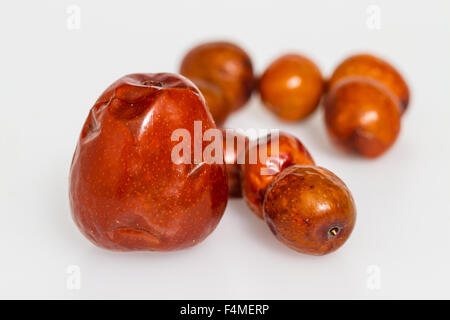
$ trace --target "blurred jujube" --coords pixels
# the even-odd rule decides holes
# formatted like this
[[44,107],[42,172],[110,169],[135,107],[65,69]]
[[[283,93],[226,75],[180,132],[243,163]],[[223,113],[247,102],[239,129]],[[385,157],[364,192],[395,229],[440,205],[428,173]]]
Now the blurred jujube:
[[183,58],[180,68],[180,73],[190,79],[197,85],[204,96],[208,107],[217,125],[221,126],[230,113],[244,106],[250,97],[254,86],[254,78],[252,62],[248,54],[241,48],[235,44],[228,42],[209,42],[197,46],[190,50]]

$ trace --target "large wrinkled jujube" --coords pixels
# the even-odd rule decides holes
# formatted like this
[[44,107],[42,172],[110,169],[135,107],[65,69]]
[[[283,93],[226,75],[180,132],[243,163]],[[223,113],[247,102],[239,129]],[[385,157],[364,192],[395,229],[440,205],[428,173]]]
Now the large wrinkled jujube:
[[115,250],[153,250],[162,251],[180,249],[192,246],[200,242],[212,232],[221,218],[226,205],[228,190],[224,164],[190,163],[174,163],[171,151],[178,142],[172,139],[172,133],[177,129],[186,129],[194,138],[194,121],[201,121],[203,131],[215,127],[214,122],[206,108],[204,100],[197,88],[186,78],[172,74],[133,74],[124,77],[112,84],[100,97],[92,108],[81,132],[70,171],[70,201],[73,217],[78,227],[87,238],[100,247]]

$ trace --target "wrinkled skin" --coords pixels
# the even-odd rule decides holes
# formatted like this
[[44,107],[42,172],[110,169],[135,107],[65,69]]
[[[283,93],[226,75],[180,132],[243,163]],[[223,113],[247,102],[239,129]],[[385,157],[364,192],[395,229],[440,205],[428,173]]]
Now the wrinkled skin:
[[406,110],[408,106],[410,98],[409,88],[406,82],[399,72],[390,64],[382,59],[368,54],[359,54],[350,57],[345,60],[337,67],[329,80],[328,85],[330,89],[340,80],[349,76],[364,76],[378,81],[385,86],[399,99],[400,105],[400,113],[403,114]]
[[[248,137],[245,136],[232,129],[222,129],[223,145],[223,149],[224,159],[226,167],[228,179],[228,188],[229,196],[233,197],[238,198],[242,197],[239,163],[242,163],[244,160],[243,154],[245,151],[247,145],[248,147]],[[242,157],[241,159],[238,163],[238,157]],[[227,136],[227,131],[228,133],[228,139]]]
[[95,244],[106,249],[126,251],[135,250],[163,251],[187,248],[200,242],[212,232],[221,218],[227,203],[227,184],[225,166],[221,164],[174,164],[171,157],[172,148],[180,142],[170,140],[174,129],[185,128],[194,136],[194,120],[202,121],[203,131],[216,127],[198,89],[186,78],[172,74],[132,74],[121,78],[110,86],[95,103],[84,125],[76,148],[70,172],[70,202],[74,220],[83,234]]
[[385,152],[393,145],[397,138],[400,130],[400,122],[399,103],[395,96],[384,86],[380,85],[377,81],[363,77],[348,77],[336,83],[327,95],[325,99],[325,120],[328,133],[331,139],[337,146],[346,151],[358,154],[368,158],[374,158],[380,156]]
[[276,115],[282,119],[292,121],[303,119],[312,113],[317,107],[320,101],[324,88],[324,83],[323,78],[319,69],[312,61],[305,57],[297,54],[289,54],[281,57],[274,61],[265,71],[259,80],[259,89],[261,98],[265,106]]
[[[245,163],[240,166],[241,170],[241,179],[243,196],[248,206],[258,218],[263,218],[263,203],[266,190],[268,186],[279,173],[286,168],[292,165],[314,165],[315,163],[311,155],[301,142],[293,136],[282,132],[279,133],[279,154],[276,158],[272,153],[272,144],[273,140],[270,134],[264,139],[259,139],[258,144],[252,142],[247,149],[245,155]],[[256,163],[250,163],[251,154],[255,154],[258,158]],[[260,158],[260,152],[267,155],[266,159]],[[265,140],[268,143],[264,144]]]
[[342,180],[331,172],[321,167],[303,166],[291,166],[278,175],[272,182],[267,191],[264,203],[265,220],[271,230],[280,241],[294,250],[311,255],[323,255],[334,251],[343,245],[353,230],[356,218],[356,211],[354,201],[350,192]]
[[[211,113],[218,126],[222,124],[231,112],[240,108],[247,102],[251,95],[254,85],[253,67],[250,58],[246,52],[236,45],[228,42],[210,42],[195,47],[188,52],[181,63],[180,69],[180,73],[192,80],[199,88],[204,95]],[[213,86],[215,92],[210,92]]]

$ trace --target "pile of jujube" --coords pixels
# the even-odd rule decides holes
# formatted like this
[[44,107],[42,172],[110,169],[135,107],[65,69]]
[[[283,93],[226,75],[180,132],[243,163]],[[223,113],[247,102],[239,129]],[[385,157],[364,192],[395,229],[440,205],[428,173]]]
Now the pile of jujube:
[[[81,232],[95,244],[106,249],[126,251],[136,250],[163,251],[182,249],[195,245],[207,237],[217,226],[226,208],[228,197],[243,197],[249,208],[259,219],[263,219],[276,238],[292,249],[306,254],[323,255],[338,249],[349,237],[355,225],[356,209],[351,192],[342,180],[330,171],[316,164],[311,154],[299,139],[285,132],[252,140],[236,131],[222,127],[229,115],[247,104],[253,93],[258,92],[263,105],[280,119],[291,122],[306,119],[323,102],[326,128],[331,140],[342,150],[369,158],[379,157],[393,145],[400,131],[400,121],[409,104],[409,88],[399,72],[387,62],[375,56],[364,54],[351,56],[340,64],[326,81],[318,66],[308,58],[296,53],[286,54],[273,61],[259,77],[255,75],[250,57],[242,48],[230,42],[212,42],[199,45],[188,52],[181,62],[180,75],[168,73],[126,75],[109,86],[92,107],[82,129],[70,168],[70,201],[73,217]],[[200,122],[202,131],[218,128],[222,130],[223,162],[173,162],[172,151],[178,142],[173,140],[172,133],[180,127],[194,137],[196,122]],[[245,143],[226,148],[229,132]],[[202,140],[199,151],[204,151],[208,143]],[[248,161],[252,153],[257,155],[257,162]]]

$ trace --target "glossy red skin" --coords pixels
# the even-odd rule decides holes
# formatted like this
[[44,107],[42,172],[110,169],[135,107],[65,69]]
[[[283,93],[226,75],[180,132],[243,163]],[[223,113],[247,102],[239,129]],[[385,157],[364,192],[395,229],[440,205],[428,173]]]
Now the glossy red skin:
[[[259,140],[257,144],[251,143],[246,150],[245,159],[245,163],[240,166],[241,172],[241,179],[243,196],[247,204],[254,214],[260,218],[263,218],[263,203],[266,190],[270,183],[274,180],[276,176],[286,168],[295,164],[302,165],[314,165],[315,163],[312,157],[304,145],[295,137],[286,133],[279,132],[279,156],[275,159],[269,159],[272,155],[271,151],[272,137],[270,134],[266,137],[267,141],[266,146],[261,142],[265,140]],[[258,160],[256,164],[250,164],[250,154],[256,149],[258,153]],[[265,161],[261,161],[259,154],[260,150],[267,150],[268,157]],[[272,175],[262,175],[261,172],[270,169]]]
[[174,164],[171,159],[171,150],[180,141],[171,141],[171,134],[175,129],[186,128],[193,138],[194,120],[202,121],[204,131],[215,126],[210,114],[207,110],[203,98],[196,87],[187,79],[179,75],[163,74],[134,74],[122,77],[108,88],[95,103],[83,127],[74,156],[70,172],[70,202],[74,220],[83,234],[95,244],[106,249],[126,251],[135,250],[165,251],[187,248],[200,242],[212,232],[223,215],[227,201],[227,186],[225,166],[221,164]]
[[262,101],[267,108],[283,120],[294,121],[302,120],[312,113],[318,107],[324,88],[324,80],[318,67],[310,59],[298,54],[287,54],[275,60],[265,71],[259,80],[259,90]]
[[[249,139],[245,136],[232,129],[222,129],[223,144],[223,148],[224,160],[226,167],[228,179],[228,192],[230,197],[238,198],[242,197],[240,174],[238,159],[241,153],[245,152],[246,147],[248,144]],[[227,142],[227,131],[233,134],[233,136],[229,135],[229,142]],[[240,162],[244,162],[243,157]],[[228,143],[229,147],[226,147]]]
[[387,89],[376,81],[365,77],[347,77],[336,83],[326,97],[324,102],[325,108],[325,120],[328,133],[332,141],[339,147],[345,151],[358,154],[368,158],[373,158],[378,157],[384,153],[393,145],[397,138],[400,130],[400,124],[401,116],[399,112],[400,105],[398,99]]
[[[356,209],[352,195],[344,182],[331,172],[321,167],[295,165],[286,169],[275,178],[268,188],[264,203],[265,220],[271,230],[280,241],[289,247],[299,252],[314,255],[323,255],[334,251],[343,245],[353,230],[356,219]],[[333,229],[337,231],[335,236],[331,233]]]
[[[235,44],[227,42],[208,42],[192,48],[184,57],[180,67],[180,73],[192,80],[199,88],[206,97],[207,103],[214,118],[218,124],[222,124],[229,113],[242,107],[250,98],[254,85],[253,65],[250,58],[244,50]],[[210,94],[205,89],[209,86],[213,86],[219,89],[226,102],[224,105],[222,98],[213,97],[209,98]]]
[[364,76],[378,81],[389,89],[400,101],[400,113],[403,114],[406,110],[409,104],[410,96],[410,92],[407,83],[398,70],[386,61],[378,57],[368,54],[358,54],[350,57],[345,60],[336,68],[328,82],[329,89],[331,88],[340,80],[346,77],[353,76]]

